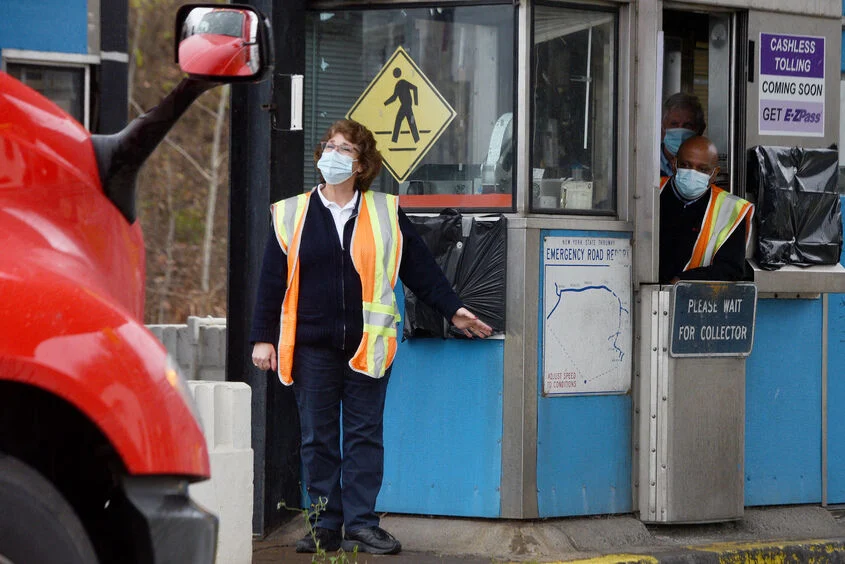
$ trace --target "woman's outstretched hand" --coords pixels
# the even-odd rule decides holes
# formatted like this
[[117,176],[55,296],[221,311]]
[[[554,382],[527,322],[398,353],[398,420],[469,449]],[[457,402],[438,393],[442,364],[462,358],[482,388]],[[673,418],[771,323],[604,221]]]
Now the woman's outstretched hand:
[[252,356],[253,364],[261,370],[271,370],[275,371],[277,368],[277,357],[275,347],[270,343],[263,343],[259,342],[254,345]]
[[467,337],[472,338],[475,336],[482,338],[489,337],[492,333],[492,328],[488,325],[476,317],[474,314],[464,307],[460,307],[451,319],[452,324],[463,332]]

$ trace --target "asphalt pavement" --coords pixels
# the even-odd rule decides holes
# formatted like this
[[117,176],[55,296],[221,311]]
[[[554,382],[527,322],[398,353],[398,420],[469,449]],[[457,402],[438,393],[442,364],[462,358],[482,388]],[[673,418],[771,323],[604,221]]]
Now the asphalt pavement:
[[[645,525],[632,515],[623,515],[533,520],[472,519],[391,514],[382,516],[381,525],[403,542],[403,551],[398,555],[376,556],[367,554],[345,555],[348,563],[403,564],[494,564],[516,562],[548,563],[557,562],[694,564],[699,563],[845,563],[845,523],[841,521],[845,509],[814,506],[784,506],[768,508],[747,508],[742,519],[724,523],[685,525]],[[338,553],[327,554],[322,558],[309,554],[295,554],[294,543],[305,533],[301,519],[293,519],[266,537],[254,541],[253,564],[330,562]]]
[[[404,551],[397,555],[371,555],[367,554],[347,555],[348,563],[367,564],[491,564],[492,559],[481,557],[466,557],[439,555],[431,553]],[[338,557],[340,553],[327,553],[323,559],[320,555],[304,554],[297,554],[292,547],[259,547],[254,550],[252,564],[271,564],[287,563],[294,564],[331,563],[330,557]]]

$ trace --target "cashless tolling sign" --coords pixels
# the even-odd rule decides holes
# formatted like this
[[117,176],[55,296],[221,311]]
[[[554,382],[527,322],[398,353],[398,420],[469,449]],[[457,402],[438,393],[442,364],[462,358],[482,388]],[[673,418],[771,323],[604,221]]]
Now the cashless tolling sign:
[[415,63],[400,45],[358,99],[346,117],[364,125],[373,132],[385,166],[398,182],[403,182],[432,147],[457,114]]
[[818,36],[803,36],[783,34],[760,33],[759,120],[759,135],[824,136],[825,93],[825,38]]
[[708,282],[679,282],[674,287],[671,324],[670,357],[748,356],[752,349],[756,308],[757,287],[752,283]]

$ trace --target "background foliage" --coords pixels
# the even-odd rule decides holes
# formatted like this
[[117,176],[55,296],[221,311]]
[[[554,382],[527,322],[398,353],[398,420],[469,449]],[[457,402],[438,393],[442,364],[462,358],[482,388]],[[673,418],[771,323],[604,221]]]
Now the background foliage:
[[[226,316],[228,220],[229,87],[217,87],[201,96],[178,122],[144,166],[139,179],[139,217],[144,230],[147,252],[147,283],[145,323],[184,323],[188,315]],[[155,106],[184,76],[174,61],[174,24],[177,8],[187,0],[130,0],[129,29],[130,64],[129,75],[130,119]]]

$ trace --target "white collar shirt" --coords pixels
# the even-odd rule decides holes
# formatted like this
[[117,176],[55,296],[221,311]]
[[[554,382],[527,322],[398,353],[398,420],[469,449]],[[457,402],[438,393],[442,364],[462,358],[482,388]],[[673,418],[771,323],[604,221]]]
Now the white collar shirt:
[[318,194],[324,206],[329,210],[332,215],[338,235],[341,247],[343,249],[343,233],[346,222],[351,218],[356,208],[360,195],[360,191],[355,191],[354,197],[342,207],[336,203],[328,200],[323,193],[324,185],[318,189]]

